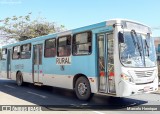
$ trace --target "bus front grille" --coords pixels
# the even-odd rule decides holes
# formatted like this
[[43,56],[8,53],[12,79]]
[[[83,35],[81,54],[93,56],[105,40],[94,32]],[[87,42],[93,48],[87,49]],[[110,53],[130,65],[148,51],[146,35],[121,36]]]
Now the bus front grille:
[[136,76],[139,77],[148,77],[152,76],[152,75],[154,71],[155,70],[150,70],[148,71],[135,71]]
[[149,82],[143,83],[134,83],[137,85],[141,85],[153,83],[153,81]]

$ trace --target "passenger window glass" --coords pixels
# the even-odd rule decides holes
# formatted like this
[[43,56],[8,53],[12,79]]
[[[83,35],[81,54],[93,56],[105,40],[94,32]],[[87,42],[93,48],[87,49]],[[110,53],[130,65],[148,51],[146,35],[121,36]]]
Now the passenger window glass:
[[24,59],[29,59],[31,56],[31,44],[24,44],[26,45],[22,45],[21,48],[21,58]]
[[99,37],[98,35],[98,46],[99,52],[98,50],[99,54],[99,60],[98,58],[99,64],[99,70],[100,72],[104,72],[105,71],[105,67],[104,56],[105,56],[104,51],[105,53],[104,48],[104,37],[105,39],[104,35],[100,35]]
[[2,50],[2,54],[1,57],[2,55],[2,60],[6,60],[7,56],[7,49],[5,48],[3,49]]
[[71,36],[69,35],[70,36],[60,37],[58,40],[58,54],[57,52],[58,55],[56,56],[61,56],[59,57],[66,56],[70,56],[71,52]]
[[39,45],[39,65],[43,64],[42,63],[42,49],[43,49],[42,45]]
[[38,53],[38,48],[37,47],[39,46],[36,45],[32,48],[34,48],[34,65],[38,65],[38,60],[37,57],[38,59],[37,51]]
[[91,38],[91,32],[84,32],[86,33],[81,33],[74,35],[73,40],[73,55],[86,55],[91,54],[92,45],[91,44],[91,40],[92,36]]
[[13,47],[13,53],[12,58],[15,59],[19,59],[20,57],[20,46],[17,46]]
[[114,43],[113,34],[108,34],[108,71],[109,73],[113,73],[114,71],[114,52],[113,54],[114,50]]
[[56,39],[49,39],[45,41],[45,51],[44,56],[47,57],[55,57],[56,55]]
[[77,33],[76,38],[75,41],[76,39],[76,44],[85,43],[89,42],[88,41],[88,33],[81,33],[83,34],[78,34]]

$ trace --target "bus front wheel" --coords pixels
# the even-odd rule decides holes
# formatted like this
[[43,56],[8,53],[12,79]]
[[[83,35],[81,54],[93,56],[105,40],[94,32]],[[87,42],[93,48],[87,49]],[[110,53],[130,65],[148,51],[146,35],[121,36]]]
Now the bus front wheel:
[[75,86],[75,90],[76,96],[79,98],[77,99],[84,100],[89,100],[89,99],[91,96],[91,90],[89,82],[87,78],[83,77],[79,77],[76,82]]
[[18,86],[22,86],[23,84],[23,80],[22,73],[20,72],[18,72],[16,78],[16,82]]

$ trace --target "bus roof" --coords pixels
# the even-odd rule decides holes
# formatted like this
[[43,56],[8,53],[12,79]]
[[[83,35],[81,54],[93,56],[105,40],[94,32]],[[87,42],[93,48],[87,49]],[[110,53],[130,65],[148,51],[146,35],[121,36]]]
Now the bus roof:
[[[103,27],[108,26],[113,26],[115,24],[121,23],[123,21],[127,21],[137,23],[142,25],[144,24],[141,24],[141,23],[126,19],[113,19],[109,20],[102,22],[86,26],[77,28],[75,29],[65,31],[51,34],[46,35],[37,37],[30,39],[22,41],[16,43],[10,44],[3,46],[1,47],[3,48],[10,47],[18,45],[27,44],[25,43],[30,43],[38,41],[47,39],[51,38],[55,38],[57,37],[66,35],[80,32],[87,31],[94,29]],[[148,27],[149,26],[145,25],[144,26]]]
[[115,19],[111,19],[107,21],[106,22],[108,26],[118,23],[121,23],[122,21],[125,22],[131,22],[135,23],[140,24],[142,25],[150,28],[149,26],[137,21],[126,19],[117,18]]

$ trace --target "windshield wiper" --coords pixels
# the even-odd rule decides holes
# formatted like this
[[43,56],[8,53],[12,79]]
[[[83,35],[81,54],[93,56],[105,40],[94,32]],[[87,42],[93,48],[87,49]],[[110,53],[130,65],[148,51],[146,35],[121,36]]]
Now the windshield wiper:
[[145,50],[147,46],[148,58],[150,56],[149,53],[149,46],[147,42],[147,40],[145,40]]
[[150,56],[149,53],[149,49],[150,47],[147,41],[148,38],[150,41],[150,35],[151,34],[147,33],[147,39],[145,41],[147,48],[148,56]]
[[[137,48],[138,45],[138,50],[142,60],[141,46],[140,46],[138,38],[136,33],[135,30],[132,30],[131,33],[132,39],[135,46]],[[135,42],[135,38],[136,37],[137,42],[136,40]],[[134,36],[135,34],[135,36],[134,38]],[[134,35],[133,35],[133,34],[134,34]]]

